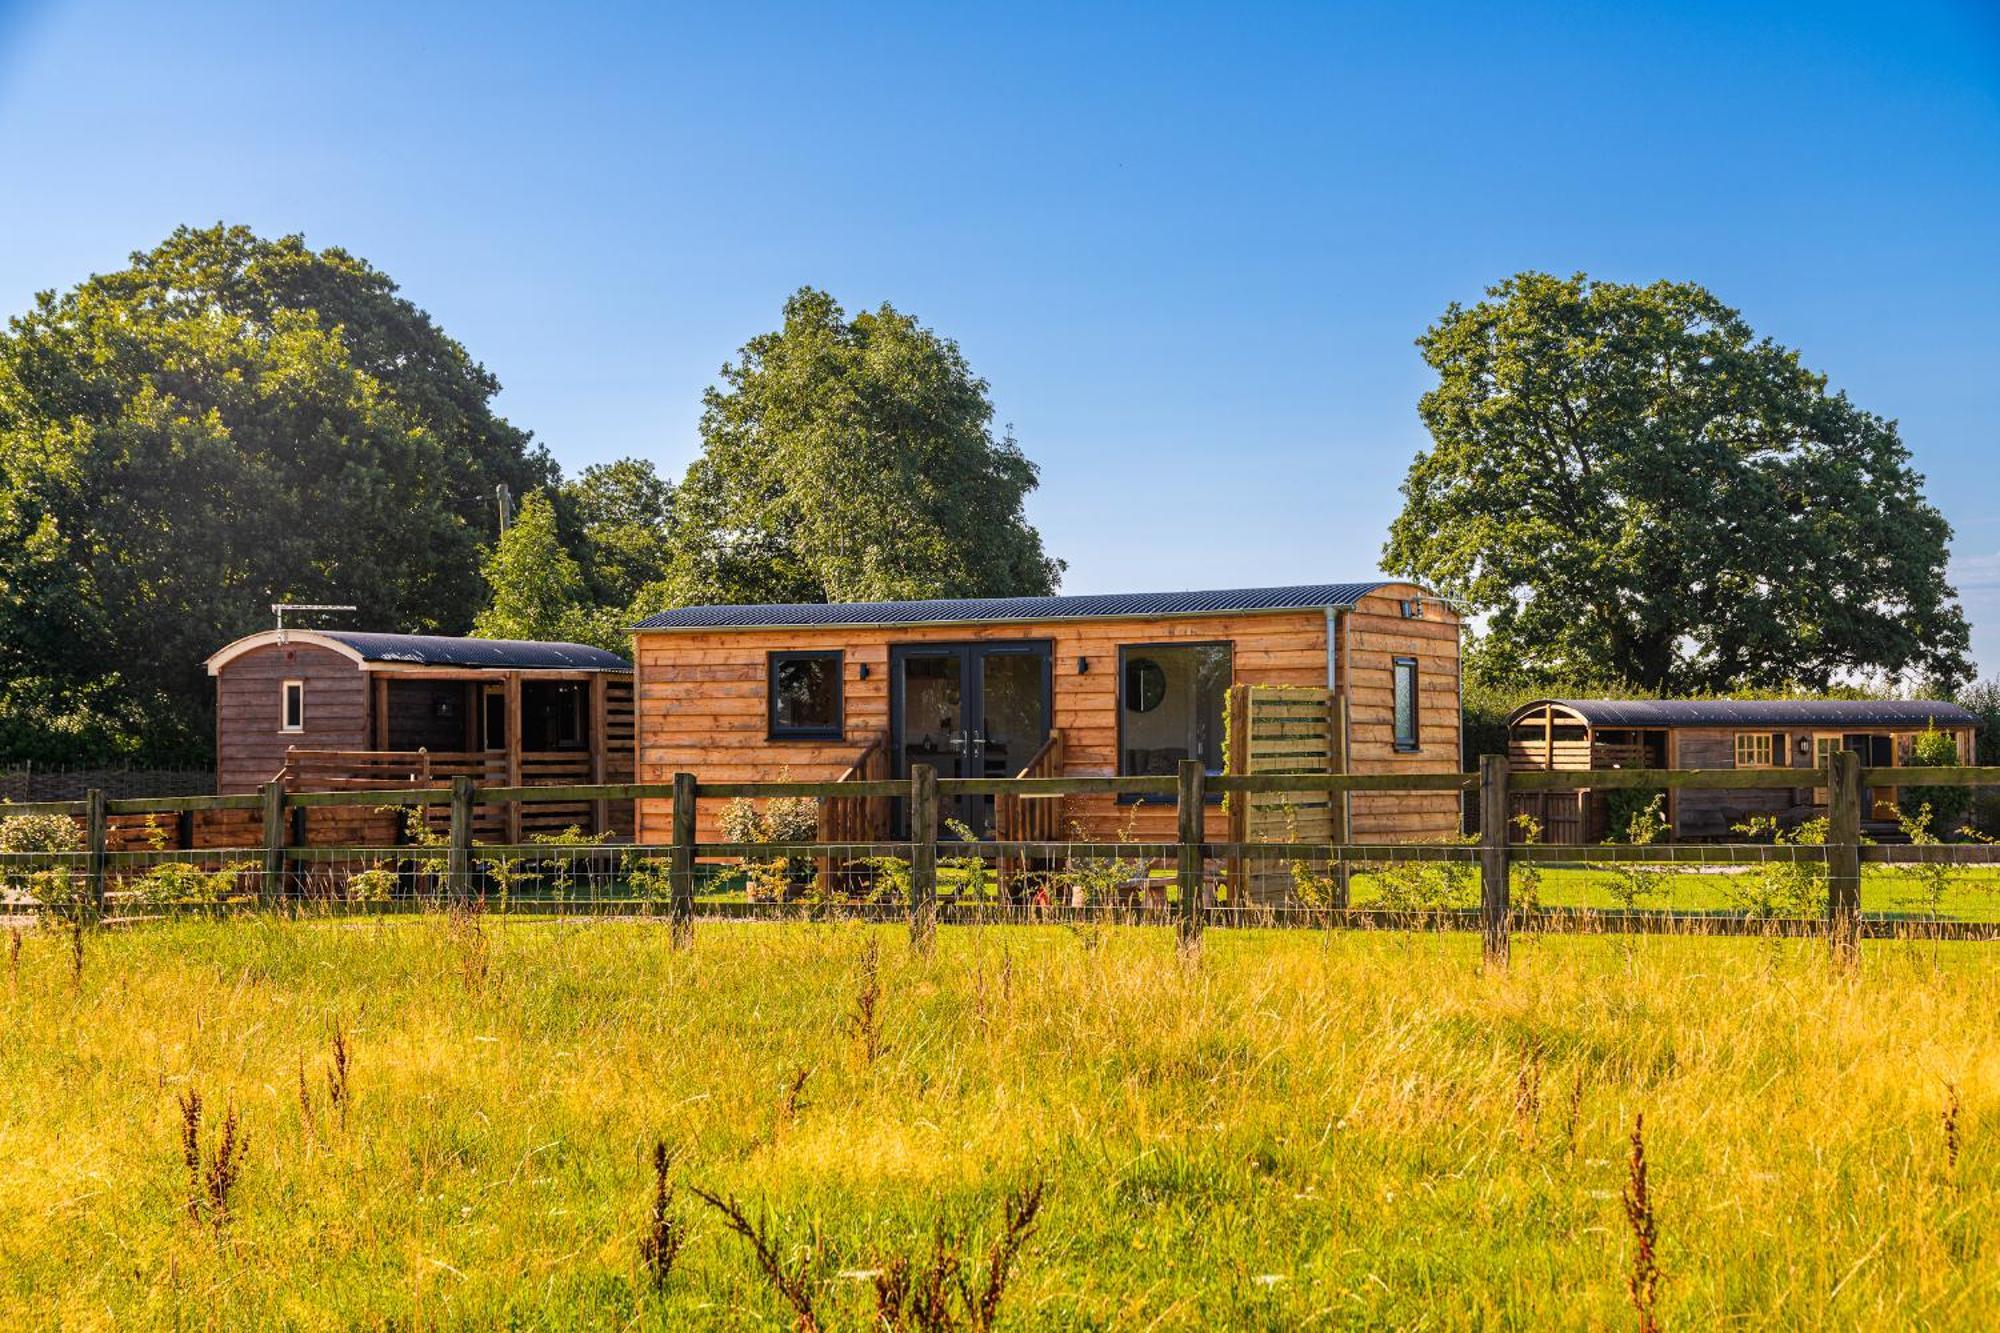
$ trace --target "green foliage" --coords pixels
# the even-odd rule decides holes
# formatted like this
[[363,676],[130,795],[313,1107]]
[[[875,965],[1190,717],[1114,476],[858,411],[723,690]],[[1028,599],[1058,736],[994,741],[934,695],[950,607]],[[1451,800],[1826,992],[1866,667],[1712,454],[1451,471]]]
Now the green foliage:
[[986,382],[973,374],[956,345],[887,305],[849,319],[829,295],[806,287],[786,301],[782,329],[753,337],[722,371],[723,387],[708,390],[701,425],[704,449],[677,491],[669,573],[647,596],[656,603],[823,601],[1048,593],[1061,573],[1022,510],[1037,473],[1009,434],[994,436]]
[[239,891],[239,876],[237,867],[227,866],[211,871],[188,861],[166,860],[151,866],[131,887],[141,904],[158,907],[254,901],[255,894]]
[[84,850],[83,832],[74,819],[58,814],[0,816],[0,889],[45,905],[71,905],[80,901],[85,880],[77,867],[51,865],[37,862],[34,857],[77,853]]
[[1413,462],[1384,556],[1385,567],[1463,597],[1487,621],[1481,650],[1494,676],[1611,678],[1670,693],[1797,681],[1816,688],[1857,672],[1928,676],[1948,684],[1968,675],[1968,629],[1944,574],[1950,528],[1926,499],[1893,423],[1859,409],[1700,286],[1662,282],[1640,287],[1528,272],[1503,282],[1470,309],[1453,304],[1417,344],[1440,379],[1419,403],[1433,446]]
[[243,228],[181,229],[122,271],[92,277],[64,294],[43,293],[0,334],[0,753],[63,762],[125,758],[144,763],[203,762],[212,743],[213,688],[200,662],[225,641],[267,625],[274,600],[356,603],[363,623],[412,630],[460,631],[478,600],[478,550],[493,532],[495,485],[526,491],[554,480],[554,464],[490,407],[499,384],[373,267],[340,249],[310,250],[298,236],[266,241]]
[[[1929,812],[1930,822],[1926,825],[1947,836],[1956,833],[1966,821],[1973,805],[1973,789],[1965,786],[1925,786],[1901,789],[1900,801],[1907,807],[1922,807]],[[1951,733],[1940,731],[1933,723],[1913,738],[1911,752],[1904,762],[1907,767],[1952,767],[1961,763],[1956,739]]]
[[1664,816],[1664,793],[1658,789],[1614,789],[1606,793],[1607,819],[1607,842],[1652,843],[1666,831]]
[[[1629,912],[1665,892],[1670,877],[1666,872],[1639,862],[1610,862],[1607,888],[1621,909]],[[1663,793],[1643,793],[1651,798],[1632,813],[1623,826],[1622,841],[1634,846],[1649,846],[1659,841],[1667,831]]]
[[[779,798],[766,799],[761,808],[747,799],[737,798],[724,805],[717,819],[725,841],[736,843],[804,843],[816,841],[818,834],[818,802],[811,797]],[[778,899],[811,874],[811,861],[809,857],[790,855],[764,860],[750,860],[743,863],[747,885],[751,898]]]
[[647,460],[623,459],[586,468],[578,478],[563,483],[556,498],[565,533],[574,530],[566,545],[576,554],[590,605],[620,614],[638,611],[641,591],[667,577],[670,555],[668,542],[674,489]]
[[[1913,886],[1913,892],[1898,899],[1901,905],[1918,907],[1928,918],[1937,919],[1942,915],[1942,907],[1952,882],[1952,866],[1944,862],[1916,862],[1896,867],[1897,873]],[[1913,846],[1935,846],[1942,840],[1935,833],[1936,823],[1932,808],[1927,803],[1914,808],[1900,807],[1896,810],[1899,828]]]
[[350,901],[363,904],[379,904],[389,902],[394,895],[400,881],[394,869],[378,863],[349,876],[344,887]]
[[560,545],[553,506],[544,494],[533,492],[524,496],[513,522],[483,562],[481,573],[489,591],[489,601],[474,621],[473,633],[484,638],[573,641],[593,633],[584,599],[585,585],[578,562]]
[[[1824,920],[1828,904],[1828,870],[1825,862],[1773,860],[1724,877],[1724,893],[1729,904],[1755,920],[1795,919]],[[1731,828],[1747,843],[1768,841],[1777,846],[1823,846],[1827,841],[1829,821],[1825,816],[1803,822],[1794,829],[1785,830],[1773,815],[1752,815]]]
[[[1451,859],[1387,862],[1373,868],[1378,905],[1388,910],[1401,911],[1463,910],[1477,905],[1479,894],[1479,867],[1471,857],[1455,857]],[[1477,837],[1462,836],[1427,840],[1445,846],[1470,848],[1478,843]]]

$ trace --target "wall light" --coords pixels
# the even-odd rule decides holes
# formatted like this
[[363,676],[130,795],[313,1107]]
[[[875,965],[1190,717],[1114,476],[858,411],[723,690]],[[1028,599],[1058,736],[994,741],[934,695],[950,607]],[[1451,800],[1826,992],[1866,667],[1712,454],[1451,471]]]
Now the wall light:
[[860,679],[865,680],[870,677],[870,667],[868,663],[864,662],[859,664],[858,675]]
[[1077,670],[1078,674],[1087,674],[1089,669],[1089,661],[1087,657],[1080,655],[1077,659]]

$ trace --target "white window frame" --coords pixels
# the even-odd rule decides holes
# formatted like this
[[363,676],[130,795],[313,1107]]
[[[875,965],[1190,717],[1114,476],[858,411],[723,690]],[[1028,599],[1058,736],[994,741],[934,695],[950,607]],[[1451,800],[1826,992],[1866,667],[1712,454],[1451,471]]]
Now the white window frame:
[[[279,733],[284,734],[300,734],[306,730],[305,681],[296,678],[284,680],[281,685],[280,700],[280,720]],[[296,724],[291,723],[291,701],[293,690],[297,689],[298,709],[298,720]]]

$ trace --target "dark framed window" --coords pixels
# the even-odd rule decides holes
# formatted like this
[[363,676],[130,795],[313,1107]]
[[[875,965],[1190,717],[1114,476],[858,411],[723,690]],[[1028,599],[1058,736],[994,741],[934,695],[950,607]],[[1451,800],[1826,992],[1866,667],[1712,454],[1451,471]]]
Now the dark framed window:
[[769,736],[773,739],[840,739],[842,735],[842,681],[844,654],[839,650],[772,652],[768,658],[769,702]]
[[281,731],[289,733],[303,732],[305,728],[304,695],[304,682],[300,680],[285,680],[282,685],[281,706]]
[[1197,759],[1211,775],[1223,771],[1224,712],[1228,690],[1233,680],[1233,644],[1217,643],[1122,645],[1119,650],[1118,707],[1119,774],[1141,776],[1174,775],[1183,759]]
[[1393,682],[1393,744],[1396,751],[1413,752],[1420,748],[1419,697],[1419,671],[1417,659],[1410,657],[1395,657],[1392,662]]

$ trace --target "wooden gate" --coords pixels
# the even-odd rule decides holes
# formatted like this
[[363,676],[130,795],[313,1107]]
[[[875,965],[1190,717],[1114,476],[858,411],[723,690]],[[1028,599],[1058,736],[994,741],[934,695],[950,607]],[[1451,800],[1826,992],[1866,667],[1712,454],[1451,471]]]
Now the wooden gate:
[[[1316,687],[1257,685],[1232,687],[1229,693],[1226,768],[1233,775],[1284,774],[1323,774],[1345,771],[1341,701],[1331,691]],[[1323,844],[1345,841],[1347,824],[1346,797],[1310,793],[1238,794],[1229,797],[1230,841]],[[1241,885],[1241,901],[1260,904],[1287,903],[1293,897],[1290,867],[1274,861],[1248,862],[1237,859],[1230,864],[1228,878],[1233,898]]]

